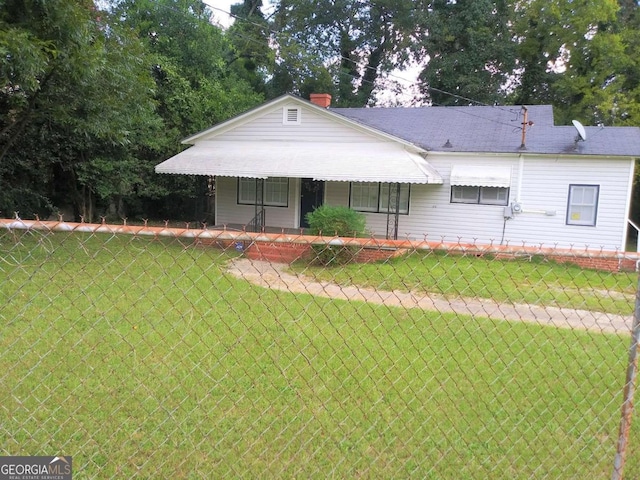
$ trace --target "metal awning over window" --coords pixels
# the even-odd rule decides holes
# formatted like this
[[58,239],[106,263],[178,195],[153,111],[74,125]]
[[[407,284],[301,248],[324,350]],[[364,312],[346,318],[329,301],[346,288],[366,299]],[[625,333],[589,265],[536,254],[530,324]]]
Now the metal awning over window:
[[300,178],[311,178],[315,180],[428,184],[442,184],[443,180],[436,170],[420,155],[409,151],[399,144],[388,142],[356,143],[344,142],[328,143],[324,142],[238,141],[202,141],[156,166],[157,173],[257,178],[279,177]]
[[511,168],[503,166],[480,166],[456,165],[452,167],[450,179],[450,184],[454,186],[468,186],[491,187],[501,187],[506,188],[510,187],[511,181]]

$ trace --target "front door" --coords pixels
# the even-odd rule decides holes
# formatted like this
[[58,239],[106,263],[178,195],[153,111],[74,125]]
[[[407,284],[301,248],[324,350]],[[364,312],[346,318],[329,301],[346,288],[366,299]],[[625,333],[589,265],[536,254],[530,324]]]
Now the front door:
[[308,178],[303,178],[301,181],[300,215],[300,228],[308,228],[309,225],[306,219],[306,214],[311,212],[323,204],[324,194],[324,181],[318,181]]

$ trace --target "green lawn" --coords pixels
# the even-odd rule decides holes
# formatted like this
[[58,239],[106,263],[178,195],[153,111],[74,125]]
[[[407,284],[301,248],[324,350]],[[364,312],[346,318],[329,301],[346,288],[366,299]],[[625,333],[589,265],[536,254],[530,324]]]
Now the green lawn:
[[[227,275],[224,267],[233,255],[214,249],[197,249],[175,240],[155,241],[146,238],[1,232],[0,237],[0,379],[0,443],[3,455],[72,455],[77,478],[409,478],[611,478],[629,343],[628,336],[608,335],[339,301],[261,289]],[[625,477],[640,478],[640,423],[635,418]],[[384,278],[392,278],[380,264],[376,267]]]
[[632,316],[638,279],[635,273],[614,273],[585,269],[569,264],[560,264],[537,257],[512,260],[497,260],[490,256],[482,257],[454,255],[437,251],[417,251],[407,255],[397,257],[385,263],[359,264],[328,268],[299,263],[294,266],[295,270],[315,279],[346,285],[354,284],[388,290],[437,293],[450,297],[471,297],[492,298],[500,302],[524,303],[591,310]]

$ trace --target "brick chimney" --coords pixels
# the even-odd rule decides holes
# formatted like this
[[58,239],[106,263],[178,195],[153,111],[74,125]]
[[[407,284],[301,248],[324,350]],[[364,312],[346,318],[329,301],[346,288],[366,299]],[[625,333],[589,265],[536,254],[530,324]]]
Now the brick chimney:
[[320,106],[322,108],[328,108],[331,103],[331,95],[326,93],[310,93],[310,101],[316,105]]

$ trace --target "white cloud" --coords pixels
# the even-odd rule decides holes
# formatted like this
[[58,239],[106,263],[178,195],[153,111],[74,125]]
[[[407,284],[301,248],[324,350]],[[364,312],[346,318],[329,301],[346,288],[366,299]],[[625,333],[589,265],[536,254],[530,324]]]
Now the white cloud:
[[[224,28],[229,27],[235,19],[230,15],[231,5],[242,3],[244,0],[203,0],[204,3],[209,6],[213,12],[214,16],[213,22],[218,25]],[[271,0],[263,0],[263,5],[261,9],[266,16],[276,8]]]
[[240,2],[242,0],[204,0],[204,3],[210,7],[213,13],[213,23],[217,24],[224,28],[229,27],[233,22],[233,18],[229,14],[232,5]]

